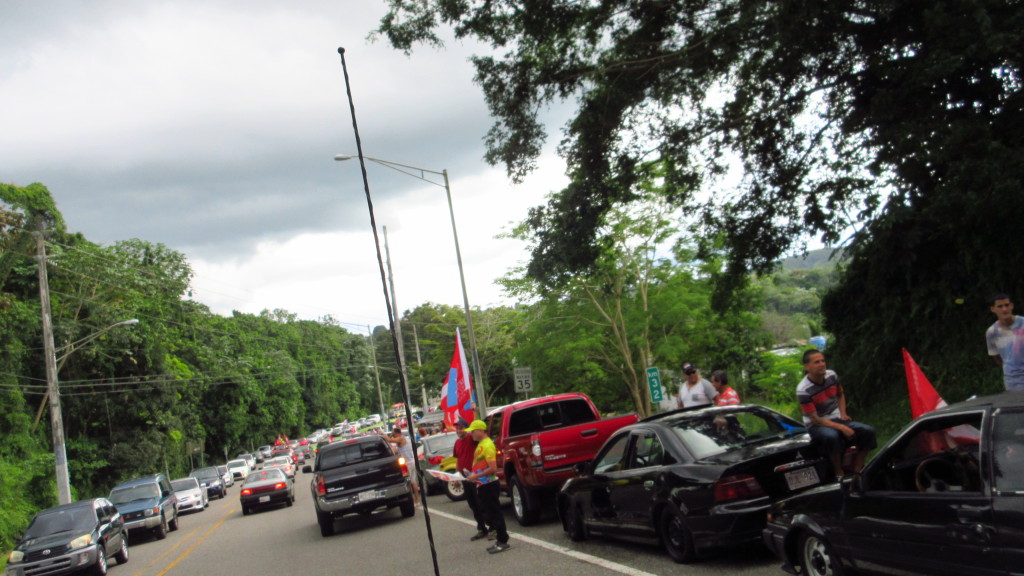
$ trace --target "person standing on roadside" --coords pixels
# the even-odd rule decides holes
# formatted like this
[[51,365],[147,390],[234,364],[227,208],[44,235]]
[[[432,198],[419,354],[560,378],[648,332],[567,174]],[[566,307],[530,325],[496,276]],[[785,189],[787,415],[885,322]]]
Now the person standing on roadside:
[[409,474],[410,484],[413,495],[413,500],[415,505],[419,505],[419,489],[416,468],[415,458],[412,447],[411,440],[403,435],[399,426],[394,426],[388,438],[389,441],[397,446],[399,455],[405,458],[406,464]]
[[487,524],[496,531],[496,543],[486,550],[491,554],[503,552],[510,549],[509,538],[499,500],[500,486],[497,476],[496,447],[486,432],[486,424],[481,420],[474,420],[466,429],[477,443],[471,474],[467,477],[467,481],[479,483],[476,488],[480,506]]
[[702,378],[696,367],[689,363],[683,364],[683,371],[685,375],[685,380],[680,386],[677,402],[679,408],[688,408],[713,404],[713,402],[717,394],[714,387],[707,380]]
[[818,446],[822,453],[828,457],[838,478],[843,477],[842,457],[847,447],[856,446],[857,451],[854,455],[853,472],[861,472],[867,454],[876,447],[876,434],[874,428],[866,424],[853,421],[848,416],[843,388],[835,371],[828,370],[823,353],[816,349],[808,349],[803,355],[803,363],[806,374],[796,388],[796,394],[806,427],[814,445]]
[[991,301],[990,311],[996,316],[997,320],[986,332],[986,339],[988,352],[998,366],[1002,367],[1005,390],[1024,390],[1024,317],[1013,315],[1013,304],[1009,296],[1005,293],[995,294]]
[[[453,453],[457,460],[457,470],[464,477],[469,477],[472,471],[477,443],[466,430],[469,425],[464,419],[460,418],[455,425],[455,430],[458,437],[454,446]],[[472,542],[489,537],[485,518],[480,506],[477,491],[477,483],[464,480],[462,484],[466,499],[477,525],[477,533],[470,538]]]
[[711,373],[711,385],[715,388],[716,392],[714,403],[716,406],[739,405],[741,402],[737,392],[733,388],[728,385],[728,378],[726,372],[721,370],[717,370]]

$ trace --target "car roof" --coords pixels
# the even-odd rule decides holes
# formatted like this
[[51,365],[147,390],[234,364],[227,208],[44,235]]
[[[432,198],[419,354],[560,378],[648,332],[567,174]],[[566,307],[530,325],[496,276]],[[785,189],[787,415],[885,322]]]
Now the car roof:
[[1002,393],[978,397],[973,397],[968,399],[927,413],[929,415],[934,415],[948,413],[954,413],[965,410],[971,410],[989,408],[995,408],[1018,407],[1024,406],[1024,391],[1007,391]]
[[157,482],[162,474],[156,473],[155,474],[133,478],[122,482],[116,485],[115,488],[138,485]]
[[488,416],[502,410],[507,410],[511,408],[519,409],[536,405],[577,398],[587,398],[583,393],[575,392],[568,392],[524,400],[496,408],[488,412]]
[[370,435],[353,437],[348,439],[333,442],[321,448],[320,452],[328,451],[337,449],[337,447],[347,446],[355,444],[378,442],[388,442],[383,436],[372,434]]

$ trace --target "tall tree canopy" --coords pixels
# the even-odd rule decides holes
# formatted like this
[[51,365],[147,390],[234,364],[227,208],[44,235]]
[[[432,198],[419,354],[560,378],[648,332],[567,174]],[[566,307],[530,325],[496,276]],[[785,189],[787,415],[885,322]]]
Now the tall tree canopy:
[[[974,211],[998,210],[999,197],[1021,193],[1024,137],[1021,90],[1021,57],[1024,52],[1024,3],[1007,0],[636,0],[389,0],[390,9],[378,29],[397,48],[409,52],[418,41],[440,45],[439,26],[452,25],[457,38],[474,38],[492,46],[492,53],[474,57],[477,78],[495,121],[486,138],[488,161],[503,164],[514,179],[531,171],[547,133],[538,116],[546,106],[575,97],[579,107],[565,129],[562,151],[568,161],[572,184],[530,214],[538,240],[527,272],[542,283],[555,284],[594,263],[602,251],[601,217],[619,201],[630,199],[630,185],[647,159],[660,158],[666,166],[667,186],[680,206],[701,205],[702,222],[708,230],[724,232],[734,278],[751,269],[765,270],[802,238],[812,235],[834,244],[853,222],[874,220],[893,207],[917,213],[936,206],[952,207],[967,197],[985,202]],[[743,164],[742,178],[737,185],[724,175],[737,160]],[[699,190],[714,192],[705,205]]]

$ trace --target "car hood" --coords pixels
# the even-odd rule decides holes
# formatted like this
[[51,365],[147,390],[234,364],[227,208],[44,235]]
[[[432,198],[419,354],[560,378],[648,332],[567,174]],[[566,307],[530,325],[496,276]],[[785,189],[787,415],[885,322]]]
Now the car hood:
[[160,499],[155,497],[153,497],[120,504],[115,504],[116,509],[123,514],[131,513],[150,508],[153,508],[159,505]]
[[69,530],[71,531],[60,532],[36,538],[32,538],[25,540],[18,545],[15,549],[25,552],[68,545],[74,539],[85,534],[90,533],[86,530]]

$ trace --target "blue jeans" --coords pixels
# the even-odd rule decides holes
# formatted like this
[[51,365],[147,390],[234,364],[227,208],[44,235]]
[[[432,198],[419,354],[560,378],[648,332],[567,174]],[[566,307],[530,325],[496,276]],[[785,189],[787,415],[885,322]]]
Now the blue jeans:
[[853,437],[848,439],[841,431],[823,426],[812,426],[808,428],[813,445],[817,446],[823,455],[840,454],[850,446],[856,445],[859,451],[869,451],[877,447],[876,434],[874,428],[868,425],[850,420],[833,419],[832,421],[846,426],[852,429],[855,433]]

